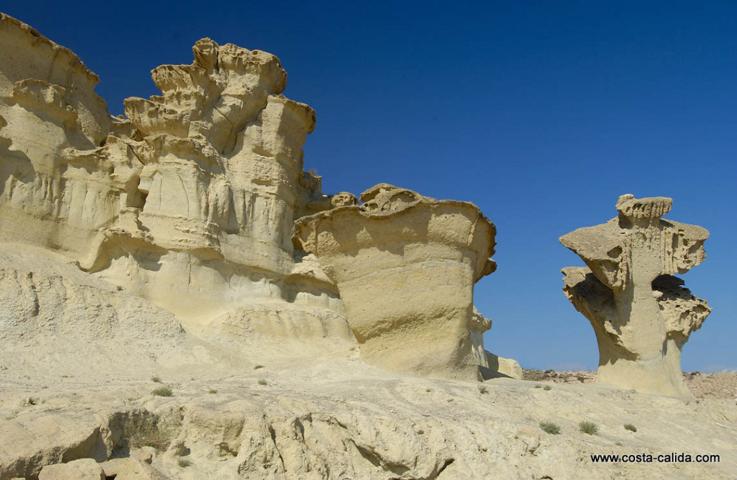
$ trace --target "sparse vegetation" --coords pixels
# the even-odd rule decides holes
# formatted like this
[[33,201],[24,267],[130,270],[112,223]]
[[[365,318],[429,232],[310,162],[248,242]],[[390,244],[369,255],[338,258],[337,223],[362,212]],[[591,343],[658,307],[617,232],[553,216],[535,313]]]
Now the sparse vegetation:
[[175,455],[179,457],[183,457],[189,455],[191,452],[189,448],[182,442],[178,442],[178,443],[174,445],[173,450]]
[[637,432],[637,428],[632,424],[625,424],[624,427],[627,430],[633,432]]
[[478,389],[481,394],[486,394],[488,393],[488,389],[487,386],[483,385],[479,385],[478,388]]
[[598,427],[595,423],[588,421],[583,421],[579,423],[579,430],[583,433],[587,434],[592,435],[596,434],[598,431]]
[[169,397],[173,396],[173,392],[171,388],[167,386],[164,386],[157,388],[152,391],[152,394],[156,396]]
[[551,422],[540,422],[539,427],[545,432],[549,434],[554,435],[560,434],[560,427],[557,425]]
[[151,379],[152,382],[157,383],[162,383],[161,378],[157,376],[152,376]]
[[179,467],[184,468],[188,467],[192,465],[192,463],[190,460],[183,458],[179,458],[177,462],[179,466]]
[[254,366],[254,370],[256,370],[264,368],[266,368],[262,365],[258,364]]
[[552,387],[548,385],[547,385],[543,387],[543,390],[548,391],[552,389]]
[[218,392],[218,390],[214,389],[209,389],[208,392],[210,394],[217,394]]
[[264,386],[268,385],[268,382],[264,379],[259,379],[258,382],[258,384]]

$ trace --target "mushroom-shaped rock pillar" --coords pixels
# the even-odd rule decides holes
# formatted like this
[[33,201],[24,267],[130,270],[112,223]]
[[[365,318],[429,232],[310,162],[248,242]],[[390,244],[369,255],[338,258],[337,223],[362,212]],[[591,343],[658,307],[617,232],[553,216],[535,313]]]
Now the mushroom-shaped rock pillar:
[[480,367],[474,344],[473,287],[475,282],[495,269],[495,264],[490,258],[494,250],[495,227],[473,204],[459,201],[438,201],[409,190],[380,183],[361,194],[362,206],[343,201],[335,208],[302,218],[296,222],[294,240],[297,247],[316,256],[328,276],[336,283],[345,306],[349,324],[360,345],[361,355],[367,362],[389,370],[429,376],[472,379],[480,378]]
[[639,391],[681,397],[692,396],[683,381],[680,363],[680,353],[691,332],[698,329],[711,311],[706,302],[693,296],[680,279],[671,275],[684,273],[705,260],[703,245],[709,233],[702,227],[661,219],[671,209],[672,199],[663,197],[637,198],[631,195],[622,195],[616,205],[619,215],[605,224],[578,229],[561,237],[561,243],[584,259],[588,268],[570,267],[563,269],[565,294],[577,309],[588,318],[594,328],[598,343],[600,356],[597,378],[600,382]]

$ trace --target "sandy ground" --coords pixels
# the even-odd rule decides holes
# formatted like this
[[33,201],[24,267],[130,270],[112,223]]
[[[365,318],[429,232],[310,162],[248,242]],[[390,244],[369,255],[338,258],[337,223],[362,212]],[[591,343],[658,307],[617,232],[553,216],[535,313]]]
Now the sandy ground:
[[[91,383],[78,379],[59,379],[58,383],[39,385],[25,379],[0,384],[0,480],[23,473],[31,479],[40,462],[51,462],[55,456],[130,456],[137,448],[152,447],[156,450],[153,465],[168,478],[185,479],[218,478],[398,479],[525,478],[533,479],[602,478],[733,479],[737,466],[737,407],[734,400],[707,396],[692,402],[611,389],[599,385],[563,380],[565,373],[543,381],[495,379],[480,384],[392,375],[367,366],[359,359],[331,359],[288,369],[268,364],[226,376],[164,372],[158,377],[141,381]],[[720,454],[719,463],[596,464],[589,456],[597,453],[655,454],[672,452]],[[594,435],[580,432],[580,423],[586,421],[597,425]],[[560,434],[547,434],[539,424],[550,422],[559,427]],[[158,388],[170,387],[172,396],[160,396],[153,392]]]
[[[726,399],[734,399],[737,403],[737,371],[713,372],[715,373],[691,372],[684,373],[684,379],[689,388],[697,399],[711,398]],[[524,369],[524,380],[541,381],[547,381],[557,383],[593,383],[595,378],[595,372],[587,371],[563,371]]]

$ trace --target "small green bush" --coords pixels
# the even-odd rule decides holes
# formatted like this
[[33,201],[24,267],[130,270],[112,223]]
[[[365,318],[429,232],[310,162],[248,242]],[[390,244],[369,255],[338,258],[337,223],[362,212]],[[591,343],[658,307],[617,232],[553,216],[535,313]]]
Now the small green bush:
[[548,391],[552,389],[552,387],[548,385],[547,385],[543,387],[543,390]]
[[596,434],[598,432],[598,428],[597,425],[592,422],[587,421],[583,421],[579,423],[579,430],[583,433],[587,434],[592,435]]
[[151,381],[155,383],[162,383],[161,378],[157,376],[153,376],[152,378],[151,376]]
[[549,434],[555,435],[560,434],[560,427],[557,425],[551,422],[540,422],[539,427],[545,432]]
[[208,392],[210,394],[216,394],[219,392],[215,389],[209,389]]
[[637,432],[637,428],[632,424],[625,424],[624,427],[627,430],[633,432]]
[[268,382],[264,379],[259,379],[258,382],[258,384],[263,386],[268,385]]
[[169,397],[173,396],[173,393],[171,388],[166,386],[162,386],[162,387],[157,388],[152,391],[152,394],[156,396]]
[[182,458],[180,458],[177,463],[181,468],[185,468],[191,466],[192,464],[192,462],[190,460]]

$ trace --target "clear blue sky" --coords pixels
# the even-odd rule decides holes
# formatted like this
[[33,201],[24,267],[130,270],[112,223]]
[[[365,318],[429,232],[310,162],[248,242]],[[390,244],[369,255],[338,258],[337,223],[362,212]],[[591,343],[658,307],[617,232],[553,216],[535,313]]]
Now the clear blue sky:
[[737,1],[537,1],[443,2],[377,1],[355,2],[259,1],[95,2],[4,0],[0,9],[33,25],[51,39],[74,50],[102,79],[98,89],[114,113],[121,113],[123,97],[156,94],[148,71],[160,63],[191,63],[191,45],[202,36],[278,54],[289,74],[288,96],[314,106],[318,120],[316,130],[307,140],[305,164],[324,176],[325,191],[359,191],[384,180],[436,197],[472,200],[498,225],[498,270],[476,287],[476,305],[496,321],[486,343],[496,353],[517,358],[527,368],[595,368],[597,361],[596,341],[588,321],[573,309],[561,292],[560,267],[581,264],[579,259],[559,244],[558,236],[575,228],[603,222],[615,215],[614,202],[620,193],[673,196],[675,203],[670,218],[707,227],[713,235],[707,243],[707,261],[684,276],[693,293],[708,300],[715,311],[684,348],[685,370],[737,369],[737,31]]

